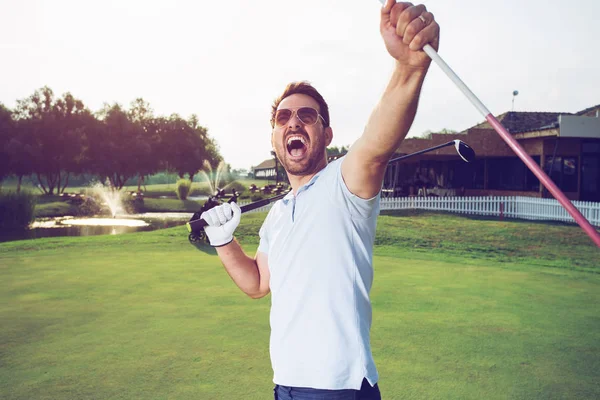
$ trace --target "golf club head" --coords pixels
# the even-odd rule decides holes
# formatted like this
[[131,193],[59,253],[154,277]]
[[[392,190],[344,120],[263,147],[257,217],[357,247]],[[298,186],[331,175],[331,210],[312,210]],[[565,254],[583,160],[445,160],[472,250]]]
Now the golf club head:
[[460,157],[466,162],[471,162],[476,159],[475,158],[475,153],[473,149],[468,145],[460,140],[454,140],[455,148]]

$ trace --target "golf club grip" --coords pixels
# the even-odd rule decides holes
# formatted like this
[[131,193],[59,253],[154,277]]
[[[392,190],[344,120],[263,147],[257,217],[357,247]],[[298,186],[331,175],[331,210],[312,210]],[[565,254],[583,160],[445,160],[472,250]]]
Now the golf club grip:
[[[244,205],[240,207],[242,213],[244,213],[267,205],[284,197],[288,193],[284,193],[273,197],[261,200],[248,204]],[[193,232],[202,229],[209,224],[202,218],[186,223],[189,232]]]
[[194,232],[199,230],[206,226],[208,226],[208,223],[203,219],[195,219],[197,220],[190,221],[186,223],[189,232]]

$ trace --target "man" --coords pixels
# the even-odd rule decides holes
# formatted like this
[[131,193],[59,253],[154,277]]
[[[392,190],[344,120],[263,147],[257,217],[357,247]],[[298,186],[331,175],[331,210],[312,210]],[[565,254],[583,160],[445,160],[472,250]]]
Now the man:
[[431,61],[421,48],[428,43],[437,49],[439,41],[439,27],[425,7],[388,0],[381,13],[381,33],[388,52],[396,61],[391,79],[379,103],[374,109],[363,133],[344,157],[328,164],[326,150],[333,137],[327,104],[313,87],[304,82],[291,83],[273,105],[271,144],[288,175],[292,191],[272,207],[260,231],[260,245],[254,258],[247,256],[233,238],[233,233],[240,220],[240,208],[235,204],[219,206],[202,214],[208,225],[205,230],[231,278],[250,297],[259,298],[272,293],[270,350],[274,373],[275,399],[379,399],[378,376],[370,349],[371,306],[369,296],[373,278],[372,253],[382,182],[387,163],[406,135],[414,118],[422,84]]

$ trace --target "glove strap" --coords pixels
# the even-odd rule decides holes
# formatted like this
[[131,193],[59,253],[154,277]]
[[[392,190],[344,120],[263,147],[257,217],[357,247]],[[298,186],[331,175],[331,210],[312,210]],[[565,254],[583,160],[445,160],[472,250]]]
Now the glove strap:
[[217,245],[213,245],[211,244],[212,247],[216,248],[225,246],[231,243],[231,241],[232,243],[234,239],[232,236],[232,239],[226,243]]

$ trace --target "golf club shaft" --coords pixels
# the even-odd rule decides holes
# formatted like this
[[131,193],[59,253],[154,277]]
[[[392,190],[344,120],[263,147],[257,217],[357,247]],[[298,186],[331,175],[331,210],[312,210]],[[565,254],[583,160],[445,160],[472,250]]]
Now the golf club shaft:
[[[287,193],[282,194],[278,195],[272,197],[247,204],[240,207],[242,213],[244,213],[267,205],[284,197]],[[208,223],[202,218],[186,223],[189,232],[192,232],[208,225]]]
[[265,206],[286,196],[287,192],[286,193],[277,195],[266,199],[261,200],[248,204],[244,205],[240,207],[242,213],[244,213],[261,207]]
[[388,164],[405,159],[411,157],[425,153],[442,148],[454,145],[455,143],[454,141],[450,141],[450,142],[439,145],[419,151],[394,158],[389,161]]
[[[514,138],[491,113],[485,106],[446,63],[439,55],[432,46],[426,43],[423,50],[442,70],[463,93],[472,104],[484,117],[493,128],[539,180],[560,203],[600,249],[600,235],[598,232],[555,184],[532,158],[528,155]],[[387,0],[379,0],[384,5]]]

